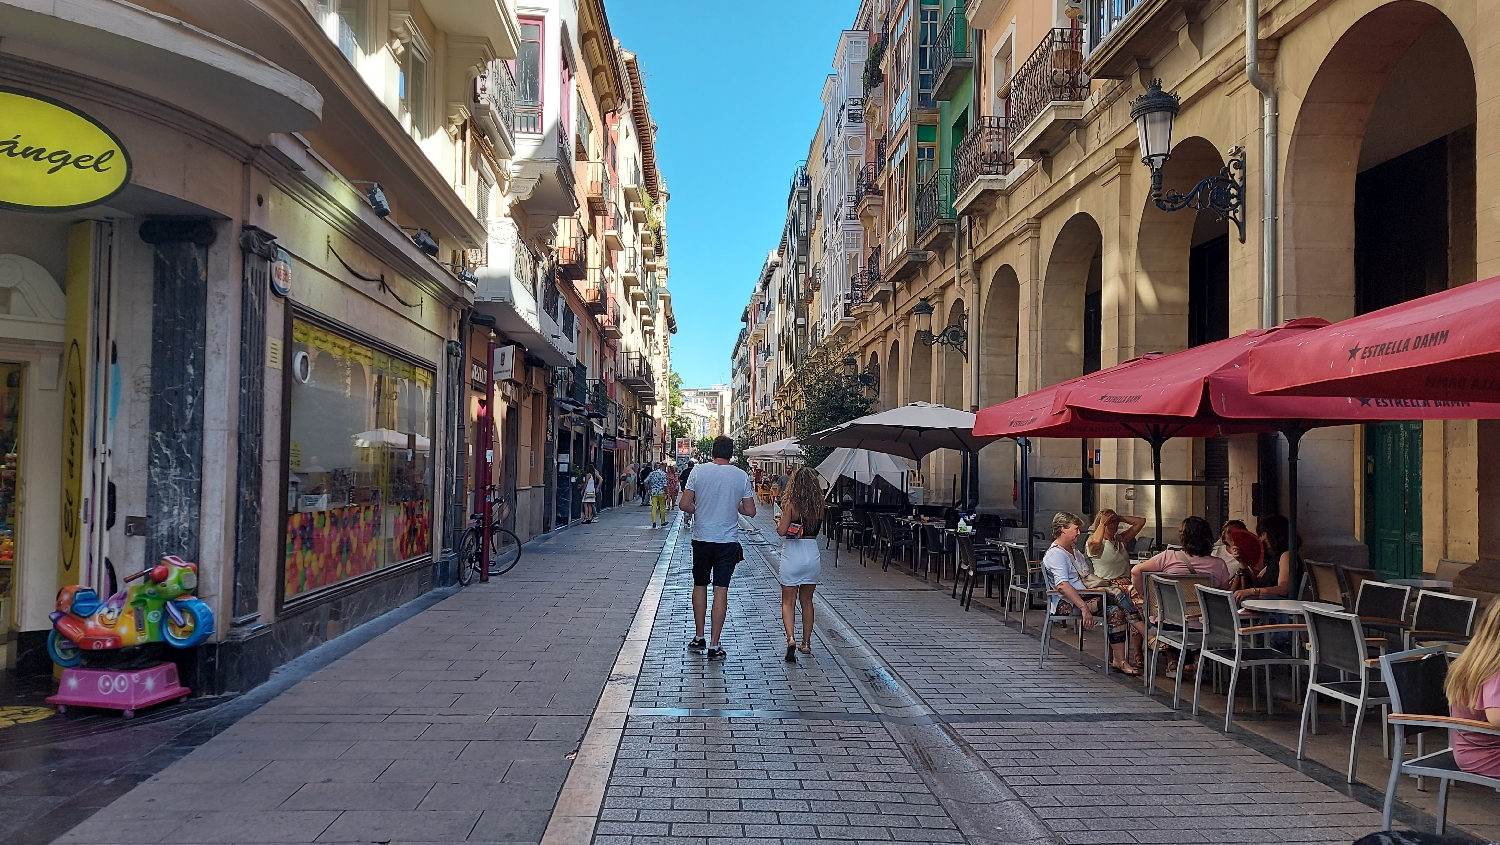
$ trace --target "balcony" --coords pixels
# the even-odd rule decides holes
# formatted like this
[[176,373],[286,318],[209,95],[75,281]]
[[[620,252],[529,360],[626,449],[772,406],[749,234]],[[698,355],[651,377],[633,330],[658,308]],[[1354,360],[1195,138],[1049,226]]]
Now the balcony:
[[605,337],[613,339],[620,339],[622,335],[620,310],[615,296],[609,295],[606,309],[598,318],[599,325]]
[[893,292],[893,285],[883,272],[883,248],[878,245],[869,251],[865,258],[865,269],[856,274],[857,288],[861,294],[857,305],[881,303]]
[[857,125],[861,130],[865,122],[864,97],[850,97],[840,111],[840,125],[845,126],[847,131],[853,130]]
[[1201,27],[1201,11],[1205,4],[1202,0],[1088,0],[1085,24],[1090,51],[1084,69],[1097,79],[1123,79],[1136,72],[1138,57],[1154,55],[1170,44],[1178,43],[1184,31]]
[[506,61],[493,61],[488,64],[486,71],[473,80],[473,108],[475,120],[496,149],[497,157],[503,159],[511,158],[516,152],[515,136],[516,114],[516,85],[511,71]]
[[644,181],[641,168],[638,160],[632,159],[621,169],[621,188],[627,200],[632,203],[641,202],[640,197],[644,191]]
[[579,208],[574,170],[574,161],[566,130],[561,124],[548,130],[540,104],[518,100],[515,107],[516,151],[512,166],[511,196],[526,210],[529,225],[546,226],[559,218],[573,215]]
[[883,174],[886,163],[888,148],[888,137],[884,134],[877,139],[875,152],[874,173],[876,179]]
[[642,274],[640,264],[639,253],[633,246],[626,249],[619,258],[619,265],[622,283],[626,293],[634,300],[639,296],[644,296],[641,285]]
[[561,217],[556,222],[555,252],[559,274],[565,279],[574,281],[584,278],[586,270],[586,243],[581,225],[575,217]]
[[642,404],[653,405],[657,402],[654,372],[648,356],[638,353],[631,353],[621,357],[617,365],[617,380],[627,388],[633,391],[640,397]]
[[[564,338],[557,322],[557,290],[539,269],[541,264],[508,218],[491,222],[488,249],[489,262],[476,268],[475,307],[479,313],[494,317],[497,326],[551,366],[567,366],[574,360],[575,346]],[[539,282],[544,282],[540,299],[538,295]]]
[[877,220],[879,212],[883,205],[883,193],[878,182],[879,171],[876,163],[867,163],[858,170],[856,178],[856,207],[859,218],[867,225],[874,226]]
[[1010,149],[1009,121],[1004,116],[981,116],[955,152],[954,185],[954,209],[961,214],[969,209],[982,212],[992,208],[997,198],[1008,186],[1007,176],[1014,170],[1015,158]]
[[589,213],[592,217],[606,214],[611,190],[609,170],[603,161],[587,161],[583,162],[585,193]]
[[917,241],[920,249],[939,250],[953,239],[956,221],[953,199],[951,170],[945,168],[936,170],[929,179],[917,189],[915,215]]
[[623,248],[622,232],[626,229],[625,219],[617,203],[610,202],[608,213],[605,220],[605,242],[609,249],[618,250]]
[[1090,86],[1089,76],[1083,69],[1084,30],[1079,29],[1054,28],[1016,73],[1012,81],[1009,102],[1010,125],[1014,134],[1013,152],[1019,158],[1044,159],[1067,143],[1068,138],[1084,117]]
[[961,85],[966,75],[972,71],[974,61],[964,3],[959,3],[951,10],[943,23],[933,50],[933,64],[934,70],[933,95],[937,100],[944,101],[952,99]]
[[609,286],[605,268],[598,266],[589,266],[586,277],[582,284],[576,284],[575,289],[587,312],[597,316],[605,313],[608,307],[609,299]]

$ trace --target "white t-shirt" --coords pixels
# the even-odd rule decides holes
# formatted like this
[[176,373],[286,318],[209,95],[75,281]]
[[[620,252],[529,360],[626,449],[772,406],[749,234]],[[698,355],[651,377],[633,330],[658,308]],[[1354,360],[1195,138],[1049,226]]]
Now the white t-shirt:
[[[1076,546],[1071,554],[1054,543],[1043,556],[1042,565],[1046,571],[1048,584],[1055,590],[1063,583],[1070,584],[1079,591],[1087,589],[1081,577],[1081,572],[1088,568],[1087,561]],[[1052,595],[1049,599],[1049,608],[1055,611],[1060,596]]]
[[694,492],[693,539],[704,542],[727,543],[738,542],[738,510],[741,500],[755,498],[749,476],[736,466],[711,463],[696,466],[690,476],[686,489]]

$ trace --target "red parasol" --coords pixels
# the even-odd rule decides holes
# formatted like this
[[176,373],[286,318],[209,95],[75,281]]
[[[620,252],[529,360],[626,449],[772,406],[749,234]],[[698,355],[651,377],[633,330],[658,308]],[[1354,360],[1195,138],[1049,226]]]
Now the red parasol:
[[[1500,326],[1494,322],[1500,300],[1500,277],[1460,286],[1366,314],[1302,335],[1295,342],[1257,350],[1249,356],[1249,388],[1256,394],[1383,397],[1389,399],[1500,401]],[[1493,418],[1472,412],[1464,418]]]

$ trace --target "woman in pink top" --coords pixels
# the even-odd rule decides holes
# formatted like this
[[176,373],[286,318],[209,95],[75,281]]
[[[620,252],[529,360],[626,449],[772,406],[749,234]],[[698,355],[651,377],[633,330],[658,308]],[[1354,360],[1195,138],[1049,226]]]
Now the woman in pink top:
[[[1477,626],[1471,641],[1462,654],[1449,668],[1445,688],[1453,717],[1485,723],[1500,729],[1500,600],[1494,600]],[[1455,728],[1451,732],[1451,744],[1457,764],[1463,771],[1500,778],[1500,738]]]
[[1179,534],[1181,550],[1170,549],[1134,566],[1131,573],[1133,592],[1139,597],[1144,595],[1146,576],[1151,573],[1174,574],[1186,575],[1190,574],[1211,575],[1213,587],[1221,589],[1231,580],[1227,565],[1223,559],[1212,555],[1215,539],[1208,521],[1196,516],[1190,516],[1180,525]]

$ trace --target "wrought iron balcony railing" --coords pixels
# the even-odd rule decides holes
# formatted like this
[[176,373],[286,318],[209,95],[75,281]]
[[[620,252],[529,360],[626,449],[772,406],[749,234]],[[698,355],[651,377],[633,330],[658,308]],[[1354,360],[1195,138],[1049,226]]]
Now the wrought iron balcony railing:
[[484,73],[475,79],[474,97],[477,116],[491,130],[504,136],[494,139],[510,145],[512,132],[521,131],[517,125],[516,86],[512,73],[506,61],[491,61]]
[[877,177],[882,174],[886,165],[886,160],[888,149],[888,139],[883,133],[876,142],[875,156],[875,160],[874,164],[875,168],[874,175]]
[[557,144],[558,171],[564,181],[567,192],[571,194],[576,190],[576,178],[573,168],[574,163],[573,152],[565,127],[560,123],[556,126]]
[[973,67],[973,56],[968,31],[968,25],[964,3],[959,3],[950,12],[940,28],[933,50],[934,93],[937,99],[944,100],[952,96],[958,85],[961,73]]
[[877,164],[872,162],[865,165],[858,170],[856,178],[856,205],[861,204],[866,197],[880,197],[883,193],[877,182],[878,173]]
[[919,187],[916,199],[915,217],[916,221],[915,232],[919,239],[940,223],[955,221],[952,186],[951,169],[943,168],[935,171],[931,177]]
[[882,246],[878,244],[869,251],[866,257],[866,279],[870,285],[877,285],[881,283],[882,275]]
[[562,217],[557,220],[556,228],[555,249],[559,273],[564,279],[575,280],[583,278],[585,273],[586,244],[582,228],[575,217]]
[[1014,168],[1015,158],[1010,149],[1011,135],[1007,118],[1000,116],[981,116],[960,145],[955,154],[954,183],[954,194],[961,194],[981,176],[1007,175]]
[[1015,134],[1022,134],[1051,102],[1076,102],[1086,100],[1089,94],[1089,76],[1083,71],[1084,45],[1084,29],[1054,28],[1022,65],[1012,81],[1009,102],[1010,125]]

